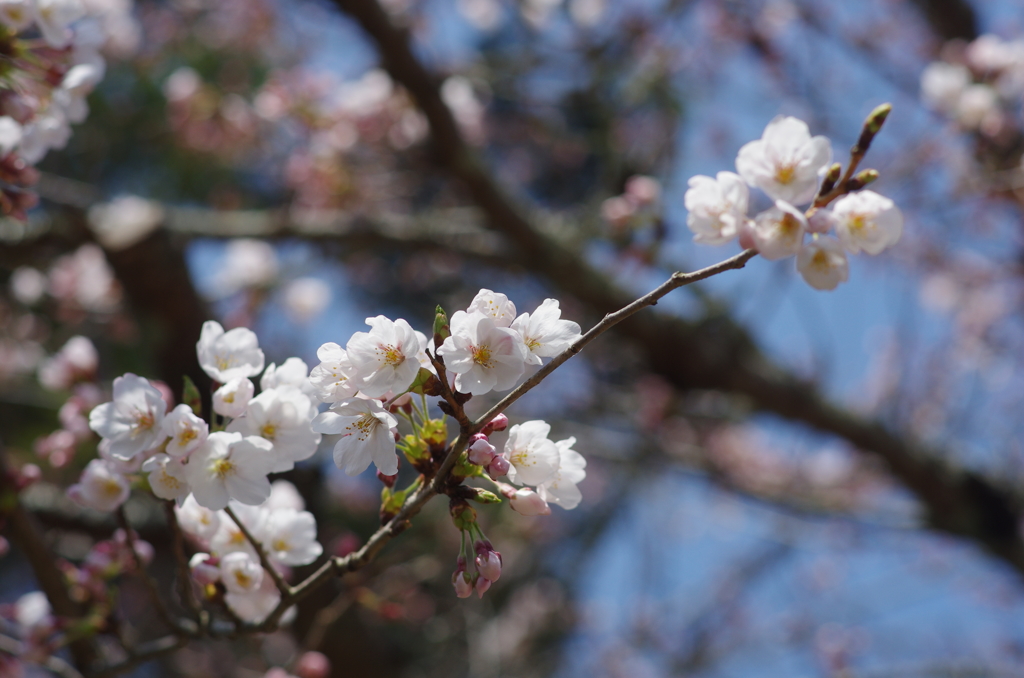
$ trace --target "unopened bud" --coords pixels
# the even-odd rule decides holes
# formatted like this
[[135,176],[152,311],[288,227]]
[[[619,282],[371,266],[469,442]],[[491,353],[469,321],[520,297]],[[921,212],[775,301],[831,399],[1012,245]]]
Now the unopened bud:
[[331,665],[329,660],[323,653],[312,651],[304,653],[298,660],[295,667],[295,674],[300,678],[328,678],[331,671]]
[[482,576],[493,582],[498,580],[501,574],[502,563],[501,554],[492,549],[485,551],[476,557],[475,562],[477,569]]
[[473,441],[470,445],[468,451],[468,458],[470,462],[483,466],[488,466],[497,453],[496,448],[490,444],[485,435],[484,437]]
[[552,512],[546,501],[542,498],[531,488],[520,488],[510,500],[511,508],[524,516],[548,515]]
[[398,474],[390,475],[386,475],[378,470],[377,475],[378,479],[388,488],[393,488],[397,480]]
[[502,431],[506,429],[509,423],[508,417],[503,413],[499,413],[487,424],[486,424],[482,430],[483,434],[488,435],[493,432]]
[[453,577],[452,581],[457,597],[462,598],[467,598],[473,593],[473,585],[470,576],[467,572],[463,571],[461,572],[456,572]]
[[473,501],[484,504],[494,504],[501,503],[501,497],[494,493],[480,488],[474,488],[462,486],[473,493],[469,498]]
[[853,155],[862,155],[867,152],[874,138],[884,123],[892,108],[891,104],[886,103],[875,108],[868,116],[865,121],[859,138],[852,150]]
[[506,475],[510,469],[510,463],[504,456],[496,455],[487,467],[487,473],[492,479],[496,479]]
[[830,210],[822,208],[814,211],[808,219],[808,232],[815,233],[825,234],[831,231],[835,222],[834,216]]
[[842,168],[838,162],[831,165],[824,177],[819,191],[819,195],[823,195],[828,193],[834,188],[840,177]]
[[435,349],[439,348],[443,344],[444,340],[451,336],[448,317],[442,307],[438,305],[435,312],[435,317],[433,327],[433,338]]
[[859,172],[847,182],[847,189],[851,191],[856,191],[877,180],[880,176],[878,171],[873,169],[866,169]]
[[479,576],[476,581],[474,588],[478,595],[478,597],[482,599],[484,593],[490,588],[492,581],[483,576]]
[[219,563],[210,554],[204,553],[196,553],[191,559],[189,563],[189,567],[193,577],[200,585],[205,586],[211,584],[215,584],[220,578],[220,572]]

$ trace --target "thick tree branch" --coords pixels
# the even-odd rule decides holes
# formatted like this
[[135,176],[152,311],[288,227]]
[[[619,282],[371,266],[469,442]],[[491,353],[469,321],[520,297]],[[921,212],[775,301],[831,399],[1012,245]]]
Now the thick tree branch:
[[[1020,495],[992,479],[953,464],[949,454],[926,447],[910,436],[891,431],[880,423],[845,410],[824,397],[813,384],[800,379],[762,355],[750,335],[728,318],[715,318],[696,324],[656,314],[640,314],[621,324],[620,332],[638,342],[645,350],[650,366],[680,389],[701,388],[723,390],[748,397],[755,407],[844,438],[883,459],[894,476],[916,495],[926,511],[928,523],[934,528],[972,540],[1024,574],[1024,546],[1017,528],[1023,515]],[[409,91],[429,122],[436,162],[460,183],[488,218],[489,226],[517,245],[508,255],[517,257],[522,265],[548,278],[557,287],[585,303],[595,313],[604,314],[628,304],[627,296],[581,258],[534,227],[523,211],[498,186],[464,140],[451,113],[440,96],[438,79],[424,67],[412,50],[407,30],[395,26],[376,0],[335,0],[335,5],[355,19],[377,46],[383,64],[393,79]]]

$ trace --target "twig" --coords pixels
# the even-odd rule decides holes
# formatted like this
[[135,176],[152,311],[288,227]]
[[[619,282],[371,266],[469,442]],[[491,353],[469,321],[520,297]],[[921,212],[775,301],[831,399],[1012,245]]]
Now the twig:
[[127,518],[123,505],[117,508],[116,515],[118,523],[125,534],[125,538],[135,564],[137,572],[145,587],[157,614],[169,629],[179,633],[183,632],[180,625],[176,623],[163,602],[157,582],[152,577],[147,570],[143,561],[138,552],[136,538]]
[[261,542],[254,537],[254,536],[238,517],[229,505],[224,509],[227,514],[233,520],[256,551],[262,566],[270,575],[281,594],[282,598],[282,602],[292,595],[292,589],[270,562],[265,549]]
[[174,509],[174,503],[166,500],[164,507],[167,520],[172,532],[173,545],[176,562],[180,592],[183,601],[193,613],[201,630],[208,625],[209,618],[194,594],[184,543],[184,537]]
[[556,369],[582,350],[589,343],[615,325],[648,306],[654,305],[671,291],[729,270],[743,268],[750,259],[757,255],[757,250],[748,249],[726,260],[692,273],[675,272],[664,284],[616,312],[608,314],[573,344],[504,397],[473,424],[471,433],[475,433],[526,393],[537,385]]

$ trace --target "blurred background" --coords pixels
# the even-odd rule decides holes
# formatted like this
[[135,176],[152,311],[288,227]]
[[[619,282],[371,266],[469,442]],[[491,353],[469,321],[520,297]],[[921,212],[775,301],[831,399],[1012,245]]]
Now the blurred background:
[[[133,671],[138,676],[260,676],[311,648],[327,654],[336,677],[630,676],[862,676],[1024,676],[1024,379],[1024,184],[1021,98],[1024,91],[1024,11],[1015,0],[619,0],[88,0],[113,21],[104,49],[108,67],[69,143],[40,162],[39,207],[0,222],[0,432],[8,467],[37,463],[43,476],[19,495],[57,556],[75,563],[116,528],[110,517],[76,507],[63,494],[94,454],[97,439],[81,429],[83,383],[103,383],[127,371],[165,381],[179,398],[182,373],[208,388],[193,349],[204,319],[255,329],[269,362],[299,355],[312,368],[322,342],[345,343],[369,315],[400,317],[429,332],[435,305],[463,309],[480,287],[505,292],[523,312],[552,296],[585,328],[679,270],[696,270],[739,250],[693,244],[682,202],[689,176],[734,170],[736,152],[778,114],[795,115],[829,138],[842,163],[868,111],[889,100],[894,110],[863,166],[882,172],[874,189],[894,199],[907,217],[902,242],[881,256],[852,259],[850,281],[831,294],[809,289],[789,261],[760,261],[679,292],[595,343],[507,413],[514,422],[543,417],[589,460],[580,508],[527,519],[501,506],[479,510],[487,533],[505,559],[504,574],[483,600],[457,600],[450,585],[459,540],[438,500],[373,565],[303,602],[291,627],[261,638],[199,643]],[[327,551],[347,554],[376,529],[380,483],[370,472],[352,480],[334,468],[327,443],[319,455],[288,474],[314,513]],[[127,507],[142,536],[156,547],[155,575],[173,589],[169,533],[157,501],[135,496]],[[124,638],[147,639],[160,633],[137,578],[124,577],[114,615]],[[0,559],[0,602],[11,602],[37,585],[17,546]],[[469,404],[476,414],[495,401],[482,396]]]

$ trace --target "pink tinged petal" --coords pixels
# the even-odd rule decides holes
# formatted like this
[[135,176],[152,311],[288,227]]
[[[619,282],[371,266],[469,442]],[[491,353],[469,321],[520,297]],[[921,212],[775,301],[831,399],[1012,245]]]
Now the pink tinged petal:
[[535,491],[529,488],[520,488],[510,500],[510,505],[512,509],[525,516],[548,515],[551,513],[550,507]]

